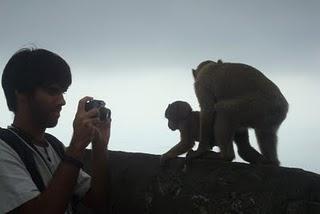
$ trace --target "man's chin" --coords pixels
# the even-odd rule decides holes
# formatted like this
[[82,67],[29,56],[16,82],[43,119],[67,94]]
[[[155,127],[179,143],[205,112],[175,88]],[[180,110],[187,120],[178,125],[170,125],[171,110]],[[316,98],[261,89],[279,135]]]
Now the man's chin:
[[53,121],[48,121],[46,125],[47,128],[52,128],[56,126],[58,122],[58,120],[51,120]]

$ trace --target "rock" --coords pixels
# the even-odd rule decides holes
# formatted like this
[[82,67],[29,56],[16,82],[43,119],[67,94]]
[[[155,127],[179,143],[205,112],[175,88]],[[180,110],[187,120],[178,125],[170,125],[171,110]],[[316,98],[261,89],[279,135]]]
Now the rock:
[[[242,163],[197,159],[187,163],[184,158],[177,158],[169,162],[164,166],[160,166],[159,155],[110,151],[109,163],[110,181],[110,199],[107,199],[111,213],[122,214],[207,214],[271,214],[284,213],[289,214],[320,213],[320,175],[300,169],[292,168],[253,165]],[[85,163],[85,170],[90,173],[90,151],[88,151]]]

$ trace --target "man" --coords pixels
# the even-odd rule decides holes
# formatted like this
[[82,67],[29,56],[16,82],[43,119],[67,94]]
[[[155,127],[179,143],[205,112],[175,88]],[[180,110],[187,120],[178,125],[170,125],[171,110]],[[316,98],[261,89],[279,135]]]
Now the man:
[[[23,143],[29,147],[45,187],[41,192],[38,188],[20,157],[4,140],[0,138],[0,213],[52,213],[56,214],[63,213],[72,213],[71,202],[74,195],[78,196],[84,205],[102,213],[106,213],[107,183],[107,150],[110,134],[110,120],[99,120],[99,109],[95,108],[85,111],[85,104],[93,97],[85,97],[79,101],[78,107],[73,124],[73,134],[70,144],[61,158],[45,136],[46,129],[56,126],[60,115],[61,108],[66,104],[63,95],[71,84],[71,74],[69,66],[60,56],[47,50],[41,49],[23,49],[14,54],[5,66],[2,77],[2,85],[9,110],[14,113],[14,119],[12,125],[5,130],[19,137]],[[92,148],[92,178],[81,169],[85,149],[91,142]]]

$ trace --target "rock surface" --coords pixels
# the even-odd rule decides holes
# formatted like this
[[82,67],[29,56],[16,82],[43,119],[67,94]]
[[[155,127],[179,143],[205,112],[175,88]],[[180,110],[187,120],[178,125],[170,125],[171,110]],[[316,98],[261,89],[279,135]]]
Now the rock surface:
[[[289,214],[320,213],[320,175],[300,169],[268,166],[260,166],[234,162],[230,163],[214,160],[204,160],[199,159],[186,163],[184,158],[177,158],[171,161],[165,166],[159,166],[159,155],[110,151],[110,197],[109,201],[110,213],[117,214],[219,214],[271,214],[284,213]],[[84,168],[90,173],[90,151],[88,151]]]

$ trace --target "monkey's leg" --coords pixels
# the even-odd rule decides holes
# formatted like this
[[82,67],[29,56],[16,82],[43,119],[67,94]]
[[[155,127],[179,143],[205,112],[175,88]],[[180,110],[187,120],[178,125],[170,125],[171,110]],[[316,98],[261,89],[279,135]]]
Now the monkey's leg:
[[219,146],[221,151],[221,155],[222,159],[228,161],[232,161],[235,157],[233,146],[233,138],[235,131],[235,127],[233,123],[232,122],[232,118],[228,117],[222,113],[216,113],[215,123],[214,124],[214,128],[215,138]]
[[214,115],[215,115],[214,111],[201,111],[200,114],[200,138],[198,147],[196,151],[194,152],[190,151],[189,158],[196,158],[200,157],[209,151],[211,151],[212,145],[211,147],[211,143],[212,139],[211,138],[213,130],[214,120]]
[[199,102],[201,111],[200,112],[200,126],[199,141],[199,145],[197,151],[191,154],[192,157],[199,157],[206,152],[211,150],[211,138],[213,130],[215,112],[214,107],[216,101],[214,96],[214,92],[206,87],[206,81],[205,83],[203,79],[202,81],[196,81],[194,85],[197,98]]
[[237,146],[239,156],[244,160],[250,163],[263,163],[264,161],[264,159],[262,155],[258,152],[250,145],[249,138],[248,130],[247,128],[243,128],[241,129],[237,129],[234,136],[234,140]]
[[278,128],[272,127],[273,128],[265,129],[255,129],[255,132],[260,150],[265,159],[267,164],[279,165],[280,163],[278,159],[277,150],[277,132]]

